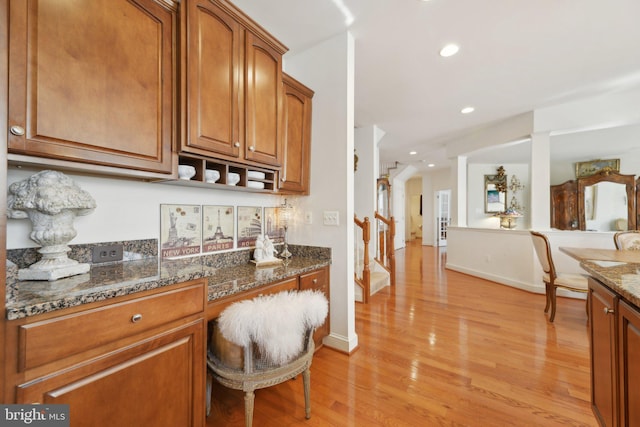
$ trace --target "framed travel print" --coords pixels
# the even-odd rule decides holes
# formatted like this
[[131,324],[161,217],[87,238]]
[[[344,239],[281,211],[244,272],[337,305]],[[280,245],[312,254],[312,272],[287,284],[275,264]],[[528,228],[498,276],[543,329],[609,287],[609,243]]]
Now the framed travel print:
[[201,206],[197,205],[185,205],[163,204],[160,207],[161,219],[161,239],[161,258],[167,258],[201,254]]
[[211,252],[215,252],[234,248],[234,206],[206,205],[202,207],[203,213],[203,239],[202,244],[204,253]]
[[237,223],[238,237],[237,235],[238,248],[254,247],[257,237],[262,234],[262,207],[253,207],[239,206],[237,214]]

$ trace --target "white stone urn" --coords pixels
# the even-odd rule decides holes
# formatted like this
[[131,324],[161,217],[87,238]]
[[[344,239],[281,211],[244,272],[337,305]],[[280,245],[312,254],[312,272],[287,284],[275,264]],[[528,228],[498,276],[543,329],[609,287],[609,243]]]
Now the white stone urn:
[[43,257],[28,268],[19,270],[18,275],[19,280],[54,280],[88,272],[91,266],[68,258],[67,253],[70,249],[67,245],[78,234],[72,225],[76,216],[89,214],[95,209],[96,203],[90,194],[78,187],[72,179],[57,171],[46,170],[35,174],[25,180],[10,185],[7,203],[8,207],[7,217],[16,219],[29,218],[32,223],[30,238],[41,246],[38,251]]

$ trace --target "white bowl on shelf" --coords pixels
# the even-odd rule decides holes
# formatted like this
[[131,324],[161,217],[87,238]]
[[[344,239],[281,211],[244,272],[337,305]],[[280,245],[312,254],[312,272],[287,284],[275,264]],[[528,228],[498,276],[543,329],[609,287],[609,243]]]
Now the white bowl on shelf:
[[240,175],[237,173],[228,173],[227,179],[227,183],[228,185],[235,186],[240,180]]
[[264,172],[254,171],[249,170],[247,173],[247,178],[252,179],[265,179],[265,174]]
[[218,172],[220,171],[207,169],[206,171],[205,169],[205,181],[208,183],[215,183],[220,177],[220,173]]
[[180,179],[187,180],[191,180],[196,173],[195,167],[188,165],[179,165],[178,168],[178,174]]
[[260,189],[264,189],[265,188],[265,184],[264,182],[252,181],[247,181],[247,187],[252,188]]

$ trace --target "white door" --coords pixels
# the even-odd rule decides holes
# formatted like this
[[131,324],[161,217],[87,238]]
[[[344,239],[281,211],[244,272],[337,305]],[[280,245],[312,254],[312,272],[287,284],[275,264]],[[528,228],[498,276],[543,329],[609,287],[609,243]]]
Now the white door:
[[435,226],[436,230],[435,234],[437,246],[447,246],[447,228],[450,223],[450,206],[451,190],[440,190],[435,192],[436,201],[435,206],[437,207],[436,220]]

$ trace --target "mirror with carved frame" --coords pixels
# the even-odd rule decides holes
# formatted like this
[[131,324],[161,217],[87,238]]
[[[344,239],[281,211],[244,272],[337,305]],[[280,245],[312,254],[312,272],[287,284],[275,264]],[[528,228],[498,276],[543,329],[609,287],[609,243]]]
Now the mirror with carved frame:
[[601,231],[615,231],[632,230],[636,228],[635,207],[636,200],[635,195],[635,176],[622,174],[607,170],[590,176],[577,179],[577,193],[578,221],[580,230]]
[[484,175],[484,189],[485,213],[494,213],[503,212],[506,210],[507,188],[507,176],[503,167],[501,166],[497,169],[497,174],[493,175]]

